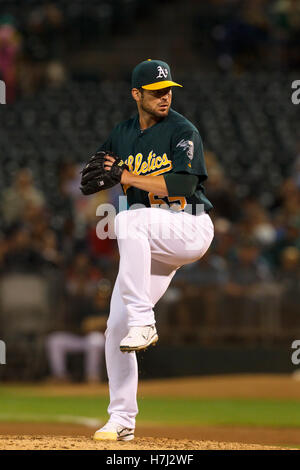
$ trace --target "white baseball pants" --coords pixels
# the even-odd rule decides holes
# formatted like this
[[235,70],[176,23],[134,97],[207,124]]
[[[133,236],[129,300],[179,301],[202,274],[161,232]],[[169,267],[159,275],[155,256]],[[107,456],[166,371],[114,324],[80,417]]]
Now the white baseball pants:
[[107,370],[109,382],[110,400],[108,411],[111,421],[131,428],[135,428],[135,418],[138,412],[137,399],[138,373],[136,353],[122,353],[119,348],[121,340],[127,335],[130,326],[143,326],[155,323],[153,308],[166,291],[177,269],[181,266],[195,261],[203,256],[208,249],[212,241],[214,232],[213,224],[209,215],[205,213],[195,216],[185,212],[176,212],[170,209],[152,208],[142,208],[133,210],[122,211],[115,217],[115,230],[118,242],[120,254],[119,270],[112,295],[109,318],[107,323],[105,351]]

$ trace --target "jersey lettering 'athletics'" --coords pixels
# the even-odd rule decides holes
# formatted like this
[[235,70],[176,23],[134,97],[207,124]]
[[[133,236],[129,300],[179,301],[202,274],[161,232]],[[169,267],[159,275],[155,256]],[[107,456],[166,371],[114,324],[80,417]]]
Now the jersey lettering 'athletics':
[[181,196],[161,197],[143,190],[130,186],[123,185],[123,190],[127,197],[128,206],[135,204],[142,204],[147,207],[164,204],[171,206],[175,204],[182,210],[189,204],[192,208],[193,214],[198,213],[200,207],[209,212],[213,206],[205,195],[204,188],[202,184],[207,178],[207,174],[204,160],[202,140],[198,131],[194,125],[183,116],[171,108],[168,116],[146,130],[140,130],[138,114],[131,118],[118,124],[113,130],[107,141],[103,144],[99,150],[112,151],[127,163],[131,172],[138,175],[160,175],[170,173],[178,173],[198,175],[198,184],[193,195],[186,198]]

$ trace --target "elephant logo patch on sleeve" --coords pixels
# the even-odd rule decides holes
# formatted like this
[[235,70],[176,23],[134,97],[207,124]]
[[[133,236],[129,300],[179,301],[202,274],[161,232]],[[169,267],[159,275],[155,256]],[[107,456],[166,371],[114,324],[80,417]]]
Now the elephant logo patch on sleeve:
[[177,145],[176,147],[181,147],[185,150],[186,150],[187,157],[191,160],[193,159],[194,153],[194,145],[192,141],[182,139]]

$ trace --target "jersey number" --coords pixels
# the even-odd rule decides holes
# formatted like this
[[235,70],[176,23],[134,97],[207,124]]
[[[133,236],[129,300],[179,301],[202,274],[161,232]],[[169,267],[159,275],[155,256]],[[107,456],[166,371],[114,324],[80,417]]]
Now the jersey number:
[[168,207],[175,206],[173,205],[179,206],[178,210],[183,210],[186,206],[187,202],[185,197],[180,197],[176,196],[172,197],[168,196],[162,197],[160,198],[152,193],[148,193],[149,201],[151,206],[164,205],[166,204],[170,206]]

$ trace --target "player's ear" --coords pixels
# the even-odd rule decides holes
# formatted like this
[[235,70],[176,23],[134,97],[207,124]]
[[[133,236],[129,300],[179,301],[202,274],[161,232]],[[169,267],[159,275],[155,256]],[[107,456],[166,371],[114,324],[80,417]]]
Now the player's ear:
[[131,91],[132,96],[135,101],[138,102],[140,101],[141,94],[139,89],[137,88],[133,88]]

